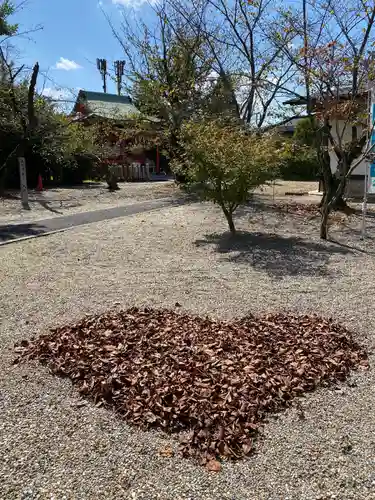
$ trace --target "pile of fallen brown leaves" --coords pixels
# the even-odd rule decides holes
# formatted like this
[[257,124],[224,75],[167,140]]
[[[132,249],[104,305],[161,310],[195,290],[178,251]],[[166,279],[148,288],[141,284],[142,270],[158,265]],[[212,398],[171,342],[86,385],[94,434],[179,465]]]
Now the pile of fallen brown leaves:
[[111,312],[56,329],[39,338],[21,342],[17,347],[20,358],[37,359],[46,364],[53,373],[71,378],[81,394],[91,397],[96,403],[111,406],[128,422],[147,428],[154,427],[170,432],[179,432],[182,450],[185,455],[199,454],[206,461],[218,457],[239,458],[250,453],[258,429],[268,412],[275,412],[283,407],[295,397],[321,384],[344,379],[352,367],[367,365],[366,355],[353,341],[348,331],[331,321],[312,316],[268,315],[258,317],[250,316],[231,322],[226,322],[180,314],[167,310],[139,309],[134,308],[121,312]]
[[[279,202],[270,205],[272,209],[279,212],[302,217],[305,217],[311,220],[321,216],[321,209],[318,204],[311,204],[295,203]],[[343,210],[339,211],[335,211],[331,214],[330,219],[337,223],[342,223],[347,221],[348,217],[353,215],[356,213],[354,209],[348,206]]]
[[304,217],[308,216],[314,218],[320,215],[320,209],[317,204],[313,204],[293,203],[280,202],[271,205],[274,209],[281,212]]

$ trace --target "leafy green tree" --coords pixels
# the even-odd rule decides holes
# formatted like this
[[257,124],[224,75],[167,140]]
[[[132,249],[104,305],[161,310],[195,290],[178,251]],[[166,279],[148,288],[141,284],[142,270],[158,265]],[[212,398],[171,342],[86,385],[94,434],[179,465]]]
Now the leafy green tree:
[[[89,174],[88,169],[90,165],[89,159],[99,158],[102,151],[101,134],[97,127],[87,127],[78,123],[71,123],[70,119],[59,112],[51,101],[40,95],[34,95],[35,125],[31,130],[25,145],[24,153],[28,167],[28,179],[31,186],[35,186],[39,173],[47,180],[52,176],[56,182],[68,182],[72,179],[82,180]],[[12,91],[20,114],[27,116],[28,100],[28,82],[23,82],[14,86],[11,92],[11,83],[0,84],[0,182],[3,188],[18,186],[18,168],[16,158],[17,147],[22,143],[24,133],[20,119],[12,107]]]
[[183,162],[179,161],[173,163],[174,169],[186,172],[190,186],[197,191],[203,199],[211,201],[220,206],[227,220],[229,228],[232,234],[236,233],[233,215],[236,209],[249,201],[251,191],[277,176],[277,168],[280,163],[281,149],[274,137],[266,134],[262,135],[252,134],[232,125],[224,124],[217,120],[206,120],[197,122],[191,121],[184,124],[182,128],[181,143],[184,150]]
[[14,63],[9,59],[8,44],[1,41],[18,33],[18,25],[8,23],[9,16],[15,13],[16,9],[14,3],[8,0],[0,1],[0,38],[0,64],[0,189],[19,186],[17,157],[25,157],[27,166],[27,177],[31,186],[35,186],[39,173],[48,181],[52,176],[55,180],[60,181],[69,178],[69,172],[75,172],[80,175],[72,176],[83,180],[90,165],[88,159],[92,159],[99,155],[102,143],[100,132],[95,128],[85,127],[80,124],[72,124],[68,118],[59,112],[55,106],[49,99],[37,94],[36,87],[39,70],[39,66],[36,62],[30,77],[30,81],[19,79],[24,66],[15,69]]
[[138,14],[133,20],[131,15],[125,16],[120,32],[112,25],[112,31],[124,50],[126,90],[132,97],[136,105],[145,115],[157,117],[160,121],[159,128],[164,130],[164,136],[168,138],[167,153],[171,159],[179,157],[182,153],[179,141],[180,132],[183,121],[202,113],[207,104],[210,89],[209,78],[212,71],[212,57],[205,38],[202,33],[196,32],[184,19],[168,6],[166,1],[161,1],[155,8],[154,23],[146,24]]
[[161,121],[169,136],[170,144],[170,154],[172,158],[180,154],[178,139],[183,121],[201,112],[206,104],[207,96],[207,79],[210,72],[210,61],[206,58],[203,40],[188,34],[181,30],[177,33],[171,30],[166,19],[161,19],[162,47],[149,43],[145,45],[144,56],[147,60],[147,72],[135,76],[132,92],[135,102],[142,112],[158,117]]
[[0,36],[12,36],[17,32],[18,28],[18,24],[10,24],[8,21],[8,17],[15,13],[15,7],[13,3],[8,0],[3,0],[5,1],[0,2]]
[[[210,71],[210,62],[205,60],[203,42],[181,31],[179,34],[169,33],[164,36],[165,49],[161,52],[153,47],[148,47],[148,73],[139,76],[135,81],[135,87],[133,93],[136,101],[143,110],[150,114],[155,114],[166,121],[170,121],[174,125],[178,126],[182,120],[190,116],[195,111],[200,108],[205,97],[204,87]],[[167,32],[167,27],[163,26],[163,30]]]
[[287,180],[292,180],[311,181],[316,180],[319,173],[319,163],[315,149],[307,145],[296,142],[292,140],[288,140],[284,142],[283,153],[281,159],[282,161],[280,167],[280,178]]
[[319,126],[315,117],[314,116],[310,116],[299,120],[297,123],[293,136],[293,142],[306,146],[312,147],[316,147],[317,137]]
[[318,125],[314,116],[311,116],[300,119],[297,124],[292,138],[285,140],[280,169],[280,177],[286,180],[316,180],[320,172],[320,167],[317,152],[317,137]]

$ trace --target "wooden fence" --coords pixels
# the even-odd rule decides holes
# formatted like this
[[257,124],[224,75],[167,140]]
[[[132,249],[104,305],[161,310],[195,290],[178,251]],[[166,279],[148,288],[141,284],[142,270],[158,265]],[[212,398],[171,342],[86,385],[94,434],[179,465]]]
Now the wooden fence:
[[151,180],[150,167],[147,165],[142,165],[138,163],[134,163],[130,165],[114,165],[110,166],[111,171],[117,177],[119,181],[144,181]]

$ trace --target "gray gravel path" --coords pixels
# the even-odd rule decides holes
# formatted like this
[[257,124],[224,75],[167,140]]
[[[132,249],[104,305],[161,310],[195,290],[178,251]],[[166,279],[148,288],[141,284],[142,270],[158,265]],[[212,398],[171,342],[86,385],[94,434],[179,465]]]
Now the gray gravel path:
[[348,384],[311,393],[296,406],[274,418],[266,425],[256,455],[240,462],[225,464],[220,474],[209,473],[191,461],[175,456],[169,459],[159,456],[160,448],[174,440],[158,433],[144,433],[129,427],[108,411],[81,402],[70,382],[52,376],[37,364],[13,366],[12,343],[56,325],[113,307],[136,305],[171,306],[178,300],[190,312],[228,318],[251,312],[286,309],[334,316],[354,331],[357,339],[373,352],[375,319],[372,304],[373,278],[375,271],[374,219],[369,219],[370,240],[359,243],[357,217],[345,226],[331,228],[331,234],[340,242],[323,244],[316,238],[317,227],[303,219],[267,212],[254,214],[244,213],[238,226],[251,234],[240,236],[234,243],[222,234],[226,227],[221,214],[207,204],[176,207],[79,227],[67,232],[0,248],[0,499],[123,499],[202,500],[375,499],[375,376],[373,371],[356,373]]
[[122,206],[73,214],[59,217],[41,220],[24,224],[10,224],[0,225],[0,244],[11,241],[17,240],[22,238],[35,236],[55,231],[60,231],[78,226],[104,221],[154,210],[183,203],[184,199],[165,198],[165,199],[152,200],[147,202],[140,202]]
[[172,180],[159,182],[152,181],[150,182],[119,183],[120,191],[109,191],[106,183],[90,183],[79,186],[50,188],[40,192],[29,190],[29,199],[30,211],[23,210],[21,206],[20,195],[18,191],[9,192],[10,197],[0,198],[0,224],[6,224],[11,222],[22,222],[27,223],[40,220],[108,208],[126,205],[141,201],[171,197],[179,197],[180,191]]

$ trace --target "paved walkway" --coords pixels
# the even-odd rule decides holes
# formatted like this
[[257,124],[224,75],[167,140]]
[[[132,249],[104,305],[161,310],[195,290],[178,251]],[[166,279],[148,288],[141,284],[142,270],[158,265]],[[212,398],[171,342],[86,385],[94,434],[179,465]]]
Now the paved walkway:
[[27,237],[31,237],[55,231],[63,230],[78,226],[132,215],[171,206],[176,206],[187,202],[185,199],[158,199],[145,202],[140,202],[129,205],[69,215],[26,223],[0,225],[0,245],[21,239]]

